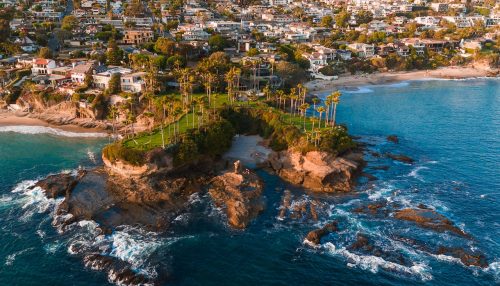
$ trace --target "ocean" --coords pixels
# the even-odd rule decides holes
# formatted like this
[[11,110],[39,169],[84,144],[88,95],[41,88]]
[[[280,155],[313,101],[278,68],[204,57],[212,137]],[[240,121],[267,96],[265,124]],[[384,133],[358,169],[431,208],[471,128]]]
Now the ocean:
[[[192,195],[190,211],[176,218],[169,230],[161,234],[152,233],[135,226],[124,226],[105,236],[95,234],[95,222],[85,221],[76,224],[63,234],[52,226],[54,208],[61,200],[47,200],[39,188],[30,188],[37,180],[58,172],[73,172],[79,168],[89,168],[100,164],[100,150],[108,141],[90,134],[83,138],[70,132],[63,133],[41,127],[0,127],[0,285],[109,285],[109,274],[85,266],[81,256],[75,253],[75,247],[99,249],[100,253],[125,261],[136,271],[158,279],[161,285],[485,285],[499,285],[500,278],[500,81],[488,79],[469,80],[434,80],[403,82],[389,85],[367,86],[355,91],[344,91],[338,110],[337,121],[345,124],[368,148],[366,173],[376,177],[374,181],[361,178],[354,193],[339,195],[324,195],[307,192],[261,170],[256,171],[265,181],[266,210],[245,230],[232,230],[227,226],[223,212],[212,204],[207,194]],[[392,216],[374,216],[352,211],[358,207],[383,200],[404,208],[422,204],[444,215],[473,239],[465,239],[448,232],[440,232],[418,227],[414,223],[397,220]],[[294,204],[312,200],[320,202],[320,221],[279,219],[278,214],[283,190],[291,190]],[[484,254],[489,266],[484,268],[466,266],[457,258],[444,254],[435,254],[402,242],[398,237],[410,237],[429,247],[441,245]],[[311,247],[303,241],[308,232],[333,220],[339,221],[339,231],[327,236],[320,247]],[[350,247],[360,233],[368,237],[379,255]],[[403,154],[415,159],[414,165],[396,162],[380,154]],[[398,135],[399,144],[388,142],[386,136]]]

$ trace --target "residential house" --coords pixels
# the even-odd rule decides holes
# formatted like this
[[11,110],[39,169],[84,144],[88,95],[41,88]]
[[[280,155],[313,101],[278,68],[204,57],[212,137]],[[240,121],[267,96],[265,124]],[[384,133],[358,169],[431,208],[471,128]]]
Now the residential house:
[[35,76],[42,75],[46,75],[50,74],[51,69],[53,69],[57,67],[55,60],[49,59],[36,58],[32,60],[32,74]]
[[123,40],[122,40],[124,44],[140,45],[144,43],[153,41],[153,32],[149,29],[129,29],[131,30],[126,30],[124,36]]

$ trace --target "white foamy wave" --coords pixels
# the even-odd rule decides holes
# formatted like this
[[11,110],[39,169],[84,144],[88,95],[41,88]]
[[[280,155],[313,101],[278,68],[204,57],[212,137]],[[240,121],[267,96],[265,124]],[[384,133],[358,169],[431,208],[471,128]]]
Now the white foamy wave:
[[495,281],[498,283],[500,282],[500,262],[496,261],[491,263],[490,263],[488,267],[485,270],[484,268],[484,272],[488,273],[494,276]]
[[417,179],[423,182],[426,182],[423,179],[418,173],[421,170],[425,170],[430,168],[423,166],[417,166],[406,176],[411,177],[412,177]]
[[14,262],[17,257],[18,256],[23,254],[27,252],[32,250],[34,248],[26,248],[28,249],[21,250],[7,256],[6,258],[5,265],[7,266],[11,266]]
[[127,227],[121,231],[115,231],[110,238],[111,242],[111,251],[110,256],[112,256],[129,263],[132,267],[135,270],[150,277],[156,277],[157,274],[154,268],[148,267],[146,264],[147,259],[164,243],[157,237],[156,233],[148,232],[138,228]]
[[351,267],[355,267],[375,273],[382,269],[389,271],[393,271],[398,273],[417,276],[423,281],[428,281],[433,279],[433,276],[428,272],[430,271],[429,266],[423,263],[415,263],[411,266],[405,266],[393,262],[387,261],[380,257],[369,255],[360,255],[350,252],[344,248],[337,249],[334,244],[328,242],[322,245],[330,254],[344,257],[347,261],[347,266]]
[[109,136],[105,133],[97,132],[72,132],[54,128],[50,127],[40,126],[0,126],[0,132],[11,132],[23,134],[48,134],[57,136],[68,137],[73,137],[77,138],[82,137],[93,137],[97,138],[101,137],[105,137]]
[[371,89],[365,86],[360,86],[362,87],[358,87],[355,89],[346,89],[342,90],[343,93],[360,94],[368,93],[372,93],[375,92]]

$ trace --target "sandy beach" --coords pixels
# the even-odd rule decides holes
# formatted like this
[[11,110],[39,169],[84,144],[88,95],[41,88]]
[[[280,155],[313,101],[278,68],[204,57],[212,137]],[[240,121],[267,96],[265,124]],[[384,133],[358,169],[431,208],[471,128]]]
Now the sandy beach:
[[50,124],[40,119],[28,117],[26,114],[18,115],[11,112],[5,111],[0,111],[0,127],[9,126],[29,126],[48,127],[74,133],[101,133],[106,134],[109,133],[99,128],[85,128],[80,126],[74,125],[56,125]]
[[388,72],[360,75],[355,75],[339,76],[338,79],[329,81],[323,80],[314,80],[307,83],[306,86],[312,94],[316,94],[321,92],[339,89],[353,88],[366,85],[378,85],[402,81],[432,79],[459,79],[494,76],[499,76],[499,69],[493,70],[482,65],[478,65],[473,67],[446,67],[433,70],[423,70],[404,72]]

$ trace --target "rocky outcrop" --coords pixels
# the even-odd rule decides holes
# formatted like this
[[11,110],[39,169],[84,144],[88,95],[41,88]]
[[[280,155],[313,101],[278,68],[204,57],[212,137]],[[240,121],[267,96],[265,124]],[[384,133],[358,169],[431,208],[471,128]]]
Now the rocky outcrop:
[[285,190],[282,196],[281,203],[279,210],[278,219],[281,220],[289,219],[290,220],[307,220],[318,221],[319,217],[324,214],[325,210],[325,205],[316,199],[312,199],[307,196],[296,196],[292,194],[289,190]]
[[470,236],[462,230],[454,225],[449,219],[442,215],[431,209],[423,208],[415,209],[411,208],[408,208],[395,211],[394,216],[396,219],[414,222],[421,227],[431,229],[436,231],[441,232],[449,231],[458,235],[466,238],[470,238]]
[[307,234],[306,239],[309,243],[316,245],[318,245],[321,243],[321,239],[325,236],[329,234],[338,230],[338,223],[335,221],[328,223],[324,226],[322,228],[311,231]]
[[338,157],[326,152],[314,151],[308,152],[304,154],[290,150],[285,151],[274,152],[269,155],[269,161],[272,168],[280,177],[287,181],[304,187],[313,191],[324,192],[346,192],[351,191],[356,176],[364,164],[362,153],[351,153],[342,157]]
[[484,254],[477,250],[473,251],[460,247],[455,246],[451,247],[440,245],[430,245],[429,242],[425,242],[410,238],[406,237],[396,236],[392,238],[403,243],[410,245],[416,249],[430,254],[437,255],[444,255],[453,257],[459,259],[461,263],[467,266],[474,266],[483,268],[487,268],[489,265],[487,258]]
[[395,154],[387,153],[386,156],[391,159],[397,161],[408,164],[412,164],[414,161],[413,159],[405,155],[399,154]]
[[263,186],[262,182],[255,173],[247,170],[240,172],[226,172],[214,178],[211,185],[209,192],[215,204],[220,207],[224,208],[227,216],[229,225],[235,228],[242,229],[247,227],[251,220],[264,210],[265,205],[262,196]]
[[[51,175],[43,180],[36,183],[35,187],[39,187],[44,190],[45,194],[48,198],[54,198],[67,195],[66,193],[70,192],[74,187],[78,181],[77,177],[71,174],[60,174],[58,175]],[[85,173],[83,171],[79,172],[79,176],[81,176]]]

